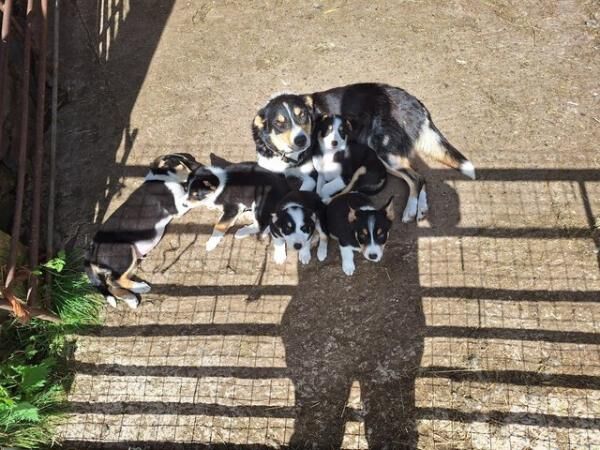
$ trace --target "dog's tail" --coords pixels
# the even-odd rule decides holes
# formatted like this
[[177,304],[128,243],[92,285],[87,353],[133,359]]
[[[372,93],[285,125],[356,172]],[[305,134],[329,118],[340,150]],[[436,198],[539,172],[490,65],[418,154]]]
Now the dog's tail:
[[351,179],[344,189],[336,194],[330,198],[328,203],[329,203],[334,199],[338,197],[348,193],[351,192],[354,186],[358,180],[360,176],[364,175],[366,172],[366,167],[364,166],[360,166],[354,173]]
[[457,149],[449,142],[437,128],[430,119],[427,119],[423,125],[414,146],[416,150],[441,162],[448,166],[456,169],[471,179],[475,179],[475,169],[472,163]]

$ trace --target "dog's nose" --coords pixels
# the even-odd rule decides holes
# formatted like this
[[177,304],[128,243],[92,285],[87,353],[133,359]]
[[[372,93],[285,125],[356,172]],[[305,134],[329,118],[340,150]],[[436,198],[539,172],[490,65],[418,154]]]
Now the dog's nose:
[[296,250],[300,250],[302,247],[303,246],[299,243],[295,243],[294,246],[294,247]]
[[302,134],[303,135],[299,135],[294,138],[294,144],[299,147],[301,147],[305,145],[307,141],[307,137],[306,136]]
[[332,147],[336,147],[338,144],[339,143],[335,140],[331,142]]
[[369,253],[368,256],[369,259],[372,260],[376,260],[378,256],[376,253]]

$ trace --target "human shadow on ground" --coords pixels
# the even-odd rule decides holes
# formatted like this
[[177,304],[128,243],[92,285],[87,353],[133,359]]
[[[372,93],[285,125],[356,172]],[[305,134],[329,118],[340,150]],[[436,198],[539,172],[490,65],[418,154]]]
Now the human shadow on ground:
[[[299,286],[284,315],[282,329],[288,368],[295,387],[297,416],[290,447],[340,448],[346,422],[364,417],[368,448],[414,448],[417,442],[415,414],[415,382],[423,353],[425,326],[419,279],[418,235],[414,224],[401,224],[400,218],[406,195],[398,195],[404,188],[395,180],[391,180],[385,193],[379,195],[376,202],[379,206],[391,193],[395,193],[396,218],[382,261],[375,265],[356,255],[357,270],[351,278],[342,273],[337,242],[330,242],[330,255],[326,263],[315,264],[299,270]],[[433,179],[429,186],[431,196],[444,199],[444,210],[433,210],[430,218],[432,227],[455,226],[458,221],[458,197],[448,184]],[[357,410],[346,406],[352,384],[359,383],[362,407]]]

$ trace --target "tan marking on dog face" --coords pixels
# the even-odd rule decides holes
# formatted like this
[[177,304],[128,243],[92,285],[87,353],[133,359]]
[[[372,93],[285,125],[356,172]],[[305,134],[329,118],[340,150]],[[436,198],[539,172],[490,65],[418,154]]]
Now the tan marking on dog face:
[[282,114],[278,114],[275,119],[278,124],[284,124],[286,120],[286,119]]
[[293,110],[294,114],[298,116],[302,111],[302,109],[301,108],[296,106]]
[[278,134],[275,130],[271,131],[269,135],[271,141],[279,150],[284,151],[293,145],[291,138],[292,138],[292,130],[290,129]]
[[260,129],[263,129],[264,127],[264,120],[260,115],[256,115],[253,122],[256,127]]
[[348,222],[351,223],[355,221],[356,219],[356,211],[352,208],[349,209],[348,218]]
[[304,102],[309,109],[312,109],[314,104],[312,96],[308,95],[307,95],[303,97]]

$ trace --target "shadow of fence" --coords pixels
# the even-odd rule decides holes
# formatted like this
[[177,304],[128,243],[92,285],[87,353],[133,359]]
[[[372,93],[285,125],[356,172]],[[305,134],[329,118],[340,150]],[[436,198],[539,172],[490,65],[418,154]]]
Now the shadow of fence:
[[[417,446],[429,448],[445,440],[462,436],[475,448],[510,448],[514,434],[543,444],[541,448],[553,448],[566,432],[568,444],[600,445],[600,413],[595,405],[600,383],[600,346],[599,326],[600,286],[596,264],[600,238],[595,226],[595,210],[589,185],[600,181],[599,170],[509,169],[482,169],[476,183],[566,183],[580,204],[570,206],[584,216],[576,225],[542,226],[460,226],[460,206],[457,196],[435,195],[441,185],[459,179],[452,171],[432,170],[429,177],[437,223],[430,227],[402,227],[390,243],[381,270],[362,268],[366,275],[357,279],[342,279],[336,258],[331,271],[318,267],[299,268],[297,284],[221,284],[209,285],[153,284],[153,296],[174,297],[180,306],[199,298],[210,298],[212,313],[201,321],[162,323],[160,310],[148,323],[93,328],[81,340],[98,338],[106,346],[76,364],[77,374],[87,377],[87,391],[106,393],[101,402],[90,393],[71,402],[72,412],[84,420],[100,421],[114,431],[89,432],[87,440],[67,432],[66,448],[232,448],[261,448],[276,443],[297,446],[311,444],[348,448],[377,448],[384,442],[396,448]],[[265,323],[252,322],[252,314],[243,315],[244,323],[216,323],[215,306],[220,298],[240,297],[239,309],[245,314],[263,299],[274,295],[287,298],[278,319]],[[488,270],[504,271],[512,261],[502,261],[506,246],[522,246],[523,241],[559,243],[544,249],[538,272],[489,277]],[[453,247],[430,250],[430,240],[452,239],[465,258],[470,257],[462,239],[474,239],[474,251],[486,251],[479,244],[480,239],[493,239],[493,255],[478,266],[452,259]],[[109,387],[94,390],[94,377],[107,377],[115,384],[122,378],[143,377],[142,386],[152,377],[164,384],[145,400],[143,391],[123,395],[124,383],[114,393],[118,400],[112,400]],[[597,251],[593,258],[568,252],[560,243],[578,241]],[[488,447],[469,438],[469,425],[488,424]],[[165,389],[169,379],[190,382],[194,392],[186,397]],[[169,233],[207,233],[210,227],[175,223]],[[286,395],[271,403],[274,383],[285,383]],[[127,415],[139,422],[134,435],[113,430],[133,426],[125,423]],[[470,266],[481,272],[477,283],[458,284],[468,278]],[[504,392],[506,405],[487,398],[494,389]],[[122,167],[123,176],[141,176],[142,167]],[[535,266],[537,262],[513,260],[517,272]],[[361,401],[347,404],[358,379]],[[507,435],[493,431],[513,425],[524,426],[528,431],[508,429]],[[162,349],[162,359],[152,360],[152,347]],[[231,390],[220,391],[212,383],[229,383]],[[230,383],[239,383],[250,390],[235,391]],[[109,417],[119,417],[119,425],[106,425]],[[458,279],[452,271],[461,266],[463,272]],[[125,339],[129,346],[110,349]],[[484,267],[495,258],[498,267]],[[140,345],[139,359],[130,359]],[[558,265],[544,266],[545,262],[559,260]],[[560,409],[550,402],[555,400],[564,404]],[[259,383],[268,383],[261,395]],[[539,282],[552,288],[536,288]],[[195,302],[188,317],[194,317]],[[150,342],[150,351],[140,350]],[[180,339],[175,347],[169,339]],[[400,392],[407,385],[412,392]],[[350,430],[348,423],[360,424]]]

